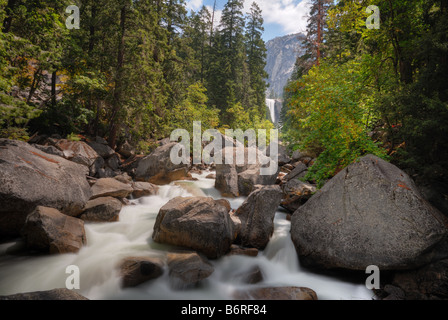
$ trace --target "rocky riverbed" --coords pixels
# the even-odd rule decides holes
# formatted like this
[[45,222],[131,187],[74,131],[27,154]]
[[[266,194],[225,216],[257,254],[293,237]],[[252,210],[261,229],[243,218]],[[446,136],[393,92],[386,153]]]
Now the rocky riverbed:
[[[207,166],[170,165],[169,154],[175,143],[164,141],[147,157],[136,156],[130,148],[116,153],[99,138],[89,141],[71,141],[46,137],[33,144],[9,140],[0,140],[0,201],[1,259],[0,293],[3,299],[75,299],[83,296],[93,299],[121,298],[164,299],[175,298],[183,292],[196,299],[275,299],[371,299],[375,295],[366,289],[359,275],[370,265],[376,265],[388,275],[376,297],[390,299],[430,299],[447,297],[445,264],[448,256],[448,226],[446,217],[428,203],[410,178],[398,168],[370,155],[343,170],[319,191],[312,183],[301,181],[314,158],[302,153],[288,154],[284,148],[280,148],[280,169],[274,176],[260,176],[261,165],[241,166],[231,165]],[[79,267],[84,288],[77,291],[79,296],[51,289],[65,288],[65,266],[74,265]],[[356,275],[358,283],[350,284],[332,276],[350,272]],[[331,270],[331,276],[313,274],[313,270]],[[33,267],[41,266],[44,261],[47,269],[33,273]]]

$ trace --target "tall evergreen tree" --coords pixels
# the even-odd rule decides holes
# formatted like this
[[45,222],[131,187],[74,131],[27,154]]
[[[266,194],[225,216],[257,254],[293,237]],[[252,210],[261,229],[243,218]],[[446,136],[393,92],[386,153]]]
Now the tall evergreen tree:
[[247,18],[246,29],[246,41],[247,61],[250,78],[250,95],[248,105],[248,107],[255,107],[261,118],[266,114],[266,95],[267,85],[266,80],[268,76],[267,72],[265,71],[267,52],[266,46],[262,37],[264,30],[262,12],[256,2],[253,2]]

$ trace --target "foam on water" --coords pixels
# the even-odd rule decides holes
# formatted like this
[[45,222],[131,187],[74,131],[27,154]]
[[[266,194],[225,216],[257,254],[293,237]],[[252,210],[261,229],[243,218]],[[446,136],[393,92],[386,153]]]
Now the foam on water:
[[[178,196],[192,196],[192,188],[198,188],[206,195],[219,200],[220,194],[214,187],[214,180],[206,179],[208,172],[201,175],[195,175],[198,181],[188,182],[188,187],[174,184],[160,187],[158,195],[132,200],[132,204],[123,208],[120,214],[120,221],[113,223],[85,224],[87,243],[78,254],[27,256],[21,241],[0,245],[0,295],[7,295],[16,293],[48,290],[65,287],[65,282],[68,276],[65,272],[67,266],[74,265],[79,266],[81,287],[79,293],[91,299],[97,299],[194,300],[209,300],[232,299],[233,291],[249,288],[273,286],[292,286],[309,287],[315,291],[320,299],[371,299],[374,294],[361,283],[356,284],[333,277],[313,273],[300,267],[298,258],[290,236],[290,222],[286,220],[286,214],[277,211],[275,222],[275,231],[267,248],[256,257],[236,256],[227,256],[212,262],[216,271],[197,288],[184,291],[175,290],[171,287],[167,271],[162,277],[131,289],[122,289],[117,271],[117,265],[123,258],[133,256],[145,256],[164,257],[165,253],[174,247],[154,243],[152,239],[153,226],[160,208],[170,200]],[[264,279],[260,284],[248,285],[241,282],[241,274],[255,267],[260,268]],[[237,209],[243,202],[245,198],[229,199],[232,208]]]

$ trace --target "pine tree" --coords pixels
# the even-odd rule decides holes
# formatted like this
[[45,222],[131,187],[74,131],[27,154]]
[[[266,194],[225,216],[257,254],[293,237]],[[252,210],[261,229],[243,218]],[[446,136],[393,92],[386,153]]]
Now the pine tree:
[[266,78],[269,76],[265,70],[267,53],[266,45],[262,37],[263,32],[264,32],[262,12],[257,3],[253,2],[247,18],[246,31],[246,36],[247,42],[246,46],[247,56],[247,62],[249,70],[250,80],[250,94],[248,106],[256,108],[261,118],[266,114],[266,93],[267,87]]

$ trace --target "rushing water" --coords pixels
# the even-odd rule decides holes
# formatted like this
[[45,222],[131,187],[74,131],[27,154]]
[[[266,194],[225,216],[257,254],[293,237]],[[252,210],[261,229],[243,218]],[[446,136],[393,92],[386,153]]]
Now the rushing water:
[[276,112],[275,108],[276,100],[272,99],[266,99],[266,103],[268,108],[270,112],[272,122],[275,123],[276,123],[277,119],[276,118]]
[[[126,289],[121,288],[116,266],[123,258],[133,256],[146,256],[163,257],[170,246],[154,243],[151,238],[156,217],[160,208],[173,198],[179,196],[209,196],[215,198],[220,198],[219,192],[214,188],[214,180],[206,179],[204,175],[194,175],[200,180],[193,182],[177,182],[160,188],[158,195],[132,200],[133,205],[127,206],[122,209],[119,222],[95,224],[85,223],[87,245],[76,254],[28,256],[23,248],[23,243],[19,242],[0,245],[0,295],[7,295],[16,293],[49,290],[56,288],[63,288],[69,274],[64,273],[68,265],[78,265],[80,272],[80,287],[79,293],[91,299],[202,300],[211,300],[232,299],[232,293],[236,290],[248,288],[274,286],[290,286],[309,287],[315,291],[320,299],[343,300],[352,299],[372,299],[373,293],[362,284],[356,284],[332,277],[312,273],[301,268],[290,235],[290,224],[286,219],[286,214],[279,211],[276,215],[274,234],[267,248],[256,257],[238,256],[227,256],[213,262],[216,271],[198,287],[187,291],[173,290],[170,285],[167,271],[162,277],[134,288]],[[242,284],[240,275],[256,266],[260,267],[264,281],[255,285]],[[233,209],[239,208],[245,198],[229,199]]]

